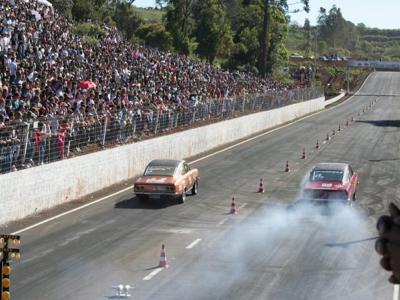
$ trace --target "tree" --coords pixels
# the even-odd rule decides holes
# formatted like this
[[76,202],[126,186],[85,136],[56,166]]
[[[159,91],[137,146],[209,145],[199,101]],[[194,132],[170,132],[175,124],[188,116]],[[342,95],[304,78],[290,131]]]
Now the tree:
[[[262,78],[272,71],[272,67],[271,69],[271,64],[267,64],[268,57],[271,57],[270,50],[268,42],[269,41],[270,27],[271,20],[270,19],[270,9],[272,5],[285,12],[288,12],[289,6],[287,0],[263,0],[263,23],[261,35],[260,40],[260,46],[261,48],[260,53],[259,66]],[[309,0],[302,0],[298,3],[303,3],[303,10],[309,13]]]
[[321,38],[329,44],[330,44],[333,49],[343,46],[344,42],[343,36],[346,34],[346,22],[341,13],[341,10],[334,5],[329,11],[327,15],[326,9],[322,7],[320,9],[320,14],[318,19],[318,23],[320,27],[320,32]]
[[166,13],[164,21],[167,31],[171,33],[173,40],[173,44],[175,49],[180,53],[187,55],[191,54],[196,49],[197,45],[194,38],[192,38],[192,34],[195,26],[195,22],[192,15],[193,9],[194,0],[158,0],[158,3],[161,4],[166,5]]
[[142,22],[141,18],[138,16],[133,7],[128,1],[118,1],[115,6],[114,18],[117,24],[118,29],[124,33],[127,39],[131,39],[136,31],[140,26]]
[[218,0],[205,0],[201,1],[198,1],[194,7],[194,13],[196,16],[196,26],[193,35],[198,43],[197,52],[201,58],[207,59],[209,63],[212,63],[217,55],[229,56],[230,49],[233,43],[229,20],[227,18],[223,5],[220,4]]
[[260,55],[260,36],[263,17],[262,11],[260,3],[242,5],[237,14],[238,16],[238,27],[234,35],[234,43],[233,52],[228,62],[227,66],[231,68],[236,68],[249,71],[255,73],[259,73],[257,66]]
[[[286,15],[289,11],[290,4],[285,0],[244,0],[243,3],[244,6],[250,6],[255,5],[259,6],[262,12],[262,18],[261,29],[259,34],[260,48],[258,62],[258,67],[260,71],[261,76],[264,77],[272,72],[272,69],[275,62],[270,59],[277,56],[273,52],[279,47],[276,40],[271,39],[271,35],[272,25],[275,22],[274,17],[279,16],[276,13],[275,8],[281,11],[282,15],[284,15],[286,20],[284,22],[287,27],[287,22],[288,18]],[[301,1],[292,4],[303,4],[303,9],[308,12],[309,10],[309,5],[308,0],[299,0]],[[287,32],[287,28],[283,30]],[[274,13],[273,17],[270,16]],[[275,37],[279,36],[275,34]]]
[[136,34],[140,38],[145,41],[146,45],[168,51],[172,49],[172,37],[170,33],[166,31],[164,25],[160,24],[156,24],[152,23],[153,24],[144,25],[140,27]]
[[275,20],[271,24],[271,31],[269,43],[268,59],[267,72],[272,74],[274,67],[282,64],[287,62],[288,58],[288,53],[284,43],[287,37],[288,31],[287,20],[284,14],[281,10],[276,7],[272,7],[271,12],[271,19]]
[[73,0],[52,0],[52,3],[55,9],[63,15],[68,18],[72,18],[72,8],[74,4]]
[[72,5],[71,11],[73,19],[77,20],[78,21],[85,22],[93,17],[94,13],[94,7],[92,2],[87,0],[74,0],[73,3],[73,7]]

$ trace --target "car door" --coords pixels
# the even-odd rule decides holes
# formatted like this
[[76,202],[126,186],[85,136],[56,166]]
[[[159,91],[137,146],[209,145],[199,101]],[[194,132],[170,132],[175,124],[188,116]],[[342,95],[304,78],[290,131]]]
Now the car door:
[[185,185],[187,189],[190,189],[193,185],[194,181],[193,177],[193,173],[189,165],[185,162],[186,163],[183,163]]
[[356,189],[358,181],[358,177],[357,173],[354,172],[350,166],[349,167],[349,174],[351,186],[351,195],[353,195],[356,191]]

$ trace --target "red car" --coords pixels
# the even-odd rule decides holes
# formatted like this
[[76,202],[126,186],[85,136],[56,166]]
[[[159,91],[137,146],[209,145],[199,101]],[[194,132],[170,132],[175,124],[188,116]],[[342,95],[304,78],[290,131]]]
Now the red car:
[[303,199],[324,203],[341,202],[351,206],[356,199],[357,188],[359,181],[359,177],[357,173],[353,171],[350,165],[345,163],[320,163],[315,166],[310,173],[309,179],[306,184],[303,190]]

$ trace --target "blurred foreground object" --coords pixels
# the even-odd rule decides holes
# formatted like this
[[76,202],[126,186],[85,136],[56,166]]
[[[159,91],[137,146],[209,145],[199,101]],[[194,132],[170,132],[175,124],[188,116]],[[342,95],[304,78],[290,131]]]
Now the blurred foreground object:
[[400,284],[400,210],[395,204],[391,203],[389,206],[389,215],[385,215],[380,217],[377,222],[377,228],[379,235],[375,245],[375,249],[377,253],[383,256],[380,262],[382,268],[388,271],[390,271],[393,273],[389,279],[390,282],[396,284]]

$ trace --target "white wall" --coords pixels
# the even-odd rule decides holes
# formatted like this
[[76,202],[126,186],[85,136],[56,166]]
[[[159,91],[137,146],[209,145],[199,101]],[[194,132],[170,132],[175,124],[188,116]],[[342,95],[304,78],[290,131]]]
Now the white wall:
[[282,108],[253,114],[192,129],[140,142],[53,163],[0,176],[0,224],[25,217],[29,215],[84,196],[140,174],[149,161],[158,158],[174,158],[178,159],[190,157],[267,129],[287,122],[310,113],[323,109],[326,103],[324,97],[313,100],[295,104]]

